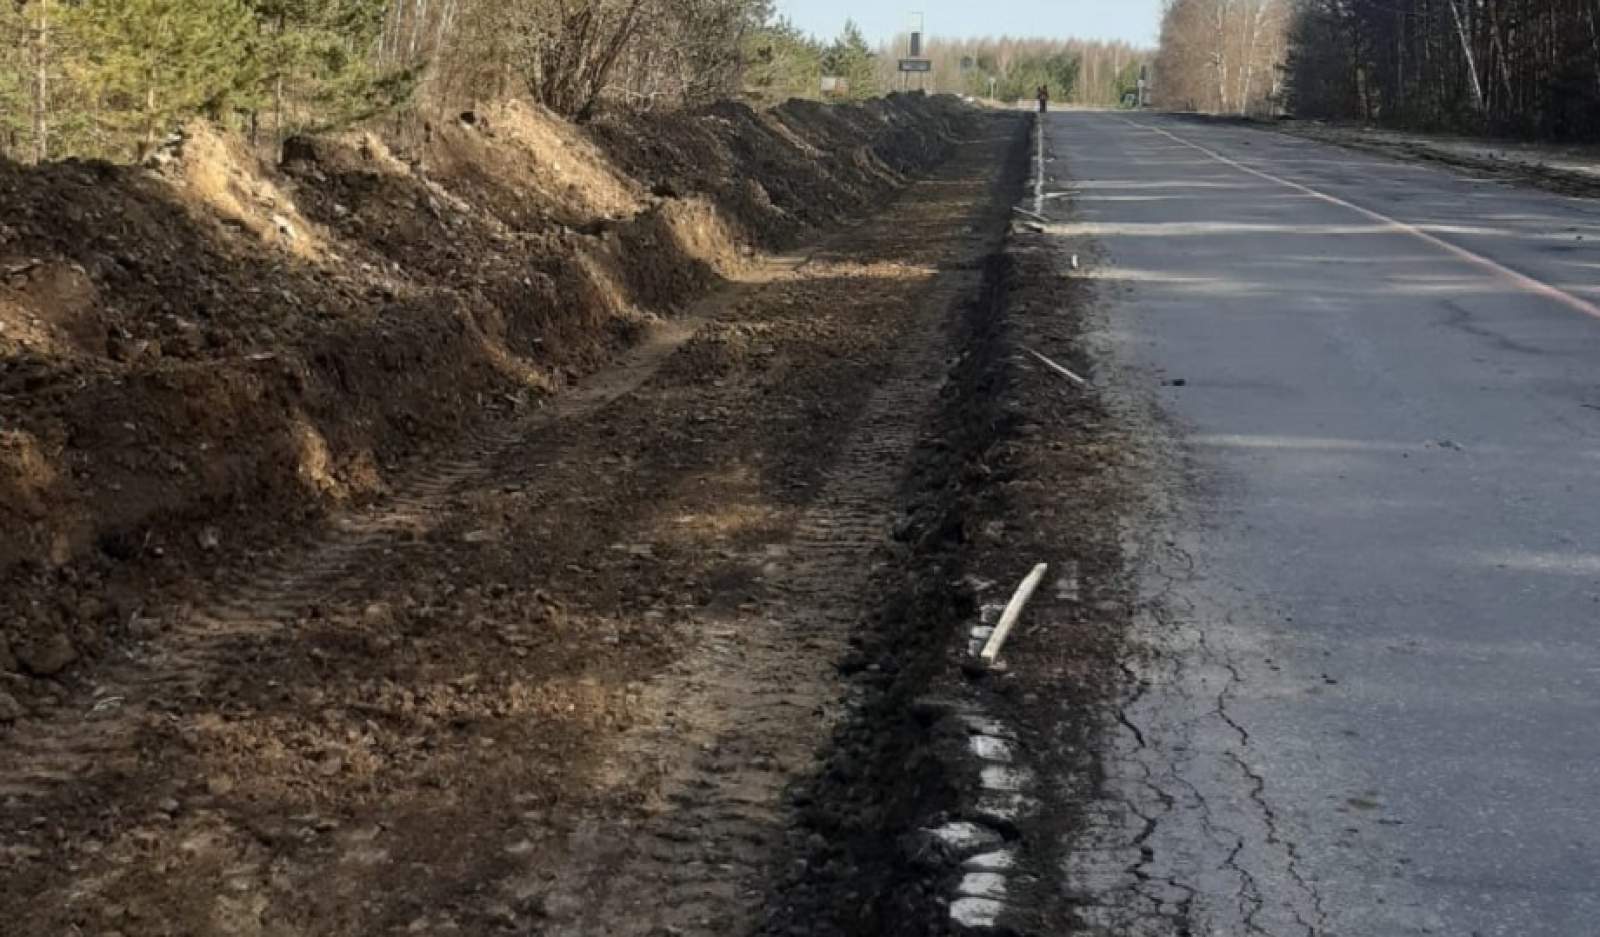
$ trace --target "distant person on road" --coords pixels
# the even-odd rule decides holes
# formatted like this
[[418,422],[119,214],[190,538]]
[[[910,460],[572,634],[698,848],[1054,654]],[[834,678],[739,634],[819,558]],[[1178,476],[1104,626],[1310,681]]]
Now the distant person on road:
[[1048,85],[1040,85],[1037,92],[1039,111],[1042,114],[1048,112],[1049,92]]

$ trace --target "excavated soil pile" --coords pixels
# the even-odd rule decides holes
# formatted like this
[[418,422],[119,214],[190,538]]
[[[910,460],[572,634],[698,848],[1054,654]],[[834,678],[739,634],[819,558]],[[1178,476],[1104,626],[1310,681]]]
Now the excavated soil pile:
[[[135,937],[385,937],[516,934],[557,937],[755,934],[767,921],[792,933],[862,933],[900,911],[902,932],[927,916],[938,885],[888,868],[900,828],[923,823],[919,809],[955,809],[961,779],[927,755],[914,720],[900,711],[952,627],[954,553],[990,423],[989,351],[960,320],[975,295],[997,288],[991,260],[1007,229],[1031,119],[1021,112],[953,112],[950,156],[879,206],[789,256],[749,258],[725,285],[650,328],[614,361],[527,411],[409,460],[378,454],[373,472],[392,490],[281,537],[204,518],[182,543],[165,528],[131,540],[130,559],[68,565],[27,587],[29,622],[73,621],[0,673],[0,915],[17,937],[78,933]],[[371,229],[361,255],[421,317],[430,306],[410,290],[459,299],[473,341],[540,376],[558,367],[489,334],[482,298],[462,284],[504,260],[468,249],[424,275],[386,262],[429,247],[392,187],[356,199],[361,142],[295,144],[279,210],[304,249],[355,255],[346,212]],[[662,180],[607,160],[554,158],[522,186],[496,176],[411,192],[455,219],[450,197],[494,207],[456,230],[516,233],[542,211],[554,238],[634,237],[644,222],[607,220]],[[797,162],[767,189],[774,207],[657,196],[663,217],[701,205],[729,236],[773,237],[764,218],[827,218]],[[840,146],[828,191],[885,192],[895,175],[861,152],[856,129],[782,131]],[[470,148],[535,132],[500,113],[434,137],[429,172],[486,164]],[[733,178],[747,165],[716,115],[661,132]],[[44,679],[45,653],[83,656],[90,612],[119,621],[111,654]],[[597,272],[646,270],[619,248],[574,257]],[[611,125],[592,138],[600,151],[622,154],[625,128]],[[777,153],[777,135],[749,151]]]
[[263,167],[235,142],[195,126],[143,168],[69,162],[36,168],[0,164],[0,672],[6,699],[39,690],[21,674],[46,678],[105,651],[137,617],[137,593],[152,578],[174,581],[199,574],[244,539],[295,528],[337,506],[377,498],[409,466],[469,433],[483,432],[591,373],[655,322],[743,267],[756,249],[777,249],[822,226],[862,212],[944,157],[972,114],[954,100],[906,95],[850,108],[794,103],[763,114],[735,104],[664,116],[612,118],[583,131],[526,106],[508,105],[435,125],[411,151],[392,150],[374,135],[289,140],[281,167]]

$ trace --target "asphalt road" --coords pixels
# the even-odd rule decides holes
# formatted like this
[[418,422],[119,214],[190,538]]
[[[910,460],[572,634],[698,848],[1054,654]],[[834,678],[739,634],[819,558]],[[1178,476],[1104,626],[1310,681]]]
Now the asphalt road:
[[1133,533],[1144,583],[1140,638],[1157,652],[1108,735],[1108,787],[1065,875],[1085,894],[1084,920],[1120,933],[1567,936],[1600,933],[1600,312],[1600,206],[1245,128],[1146,115],[1063,113],[1048,117],[1045,200],[1051,230],[1081,252],[1105,316],[1095,378],[1117,388],[1124,415],[1143,427],[1150,515]]

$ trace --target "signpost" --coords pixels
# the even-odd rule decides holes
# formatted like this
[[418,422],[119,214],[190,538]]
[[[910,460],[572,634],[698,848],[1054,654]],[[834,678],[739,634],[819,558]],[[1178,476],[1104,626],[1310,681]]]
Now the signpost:
[[926,90],[926,81],[919,76],[932,74],[932,61],[924,57],[923,48],[925,29],[925,17],[920,11],[909,14],[907,54],[898,61],[898,70],[902,77],[902,88],[909,90],[911,75],[918,75],[917,86],[920,89]]

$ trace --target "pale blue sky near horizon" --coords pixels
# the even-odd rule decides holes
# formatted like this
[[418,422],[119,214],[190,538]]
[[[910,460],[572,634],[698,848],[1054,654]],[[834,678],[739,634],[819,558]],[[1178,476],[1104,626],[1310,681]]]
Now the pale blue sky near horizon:
[[1146,46],[1155,46],[1159,27],[1161,0],[992,0],[957,2],[946,0],[777,0],[777,10],[807,32],[827,39],[837,35],[847,19],[854,19],[872,45],[906,31],[911,11],[924,13],[927,33],[930,37],[955,38],[994,36],[1101,39],[1119,39]]

